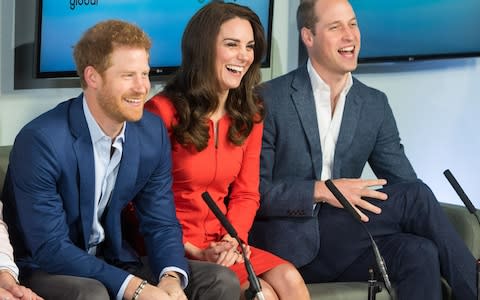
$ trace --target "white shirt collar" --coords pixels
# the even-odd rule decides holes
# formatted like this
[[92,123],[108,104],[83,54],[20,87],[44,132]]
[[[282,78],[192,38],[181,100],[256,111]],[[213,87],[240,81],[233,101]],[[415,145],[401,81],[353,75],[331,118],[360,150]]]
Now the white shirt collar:
[[[308,59],[307,64],[307,72],[308,72],[312,87],[313,91],[328,92],[330,92],[330,88],[320,76],[316,71],[313,66],[310,59]],[[348,72],[347,79],[346,83],[341,93],[345,96],[349,91],[353,84],[353,80],[351,72]]]

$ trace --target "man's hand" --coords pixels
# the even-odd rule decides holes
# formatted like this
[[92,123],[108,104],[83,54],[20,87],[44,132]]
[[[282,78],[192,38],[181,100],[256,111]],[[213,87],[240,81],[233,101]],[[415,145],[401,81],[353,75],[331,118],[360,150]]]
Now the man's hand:
[[[165,283],[161,286],[163,279],[158,286],[151,285],[147,283],[143,288],[138,294],[138,300],[185,300],[187,299],[181,287],[179,282],[175,283],[178,287],[171,287],[169,283]],[[124,294],[123,299],[128,300],[132,299],[135,293],[135,292],[142,282],[142,278],[134,277],[129,282],[126,289]]]
[[[382,186],[388,183],[383,179],[334,179],[333,182],[337,188],[353,206],[356,211],[360,214],[362,221],[368,222],[369,218],[358,208],[361,208],[379,215],[382,212],[380,208],[363,199],[367,197],[377,199],[382,201],[387,200],[388,196],[385,193],[377,191],[370,187]],[[314,198],[316,202],[325,202],[335,207],[344,208],[328,189],[325,185],[324,181],[317,181],[315,185]]]
[[167,293],[170,298],[176,300],[187,300],[187,298],[181,286],[180,276],[174,272],[167,272],[168,276],[162,276],[160,281],[158,285],[158,289],[159,288]]
[[13,276],[8,272],[0,272],[0,299],[21,300],[44,300],[28,288],[17,284]]
[[[161,289],[158,287],[153,285],[147,284],[143,289],[139,295],[137,300],[170,300],[177,299],[170,296],[165,290]],[[177,298],[180,299],[187,299],[186,297],[184,298]],[[132,299],[133,298],[128,298],[128,300]],[[126,299],[125,296],[124,299]]]

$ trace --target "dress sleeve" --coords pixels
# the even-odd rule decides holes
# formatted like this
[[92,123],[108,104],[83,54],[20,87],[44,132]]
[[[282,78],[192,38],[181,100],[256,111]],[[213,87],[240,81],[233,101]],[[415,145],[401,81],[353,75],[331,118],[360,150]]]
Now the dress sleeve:
[[259,207],[260,200],[259,187],[259,175],[260,155],[263,127],[263,122],[255,125],[244,147],[244,154],[240,171],[237,178],[232,185],[227,211],[227,217],[237,230],[239,236],[246,244],[248,240],[248,232],[250,231],[254,218]]

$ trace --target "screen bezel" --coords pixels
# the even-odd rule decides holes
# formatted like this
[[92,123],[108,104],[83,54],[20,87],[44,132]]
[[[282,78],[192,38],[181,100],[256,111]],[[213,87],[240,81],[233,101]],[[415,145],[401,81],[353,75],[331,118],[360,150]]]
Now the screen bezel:
[[[370,1],[360,0],[362,8],[356,7],[355,0],[352,4],[360,27],[362,39],[362,45],[358,60],[360,64],[392,62],[407,62],[431,60],[476,57],[480,56],[480,50],[479,37],[471,47],[463,47],[459,38],[449,45],[456,46],[451,48],[442,46],[435,37],[442,28],[444,20],[453,20],[460,15],[460,12],[468,12],[468,20],[477,20],[480,16],[480,11],[458,10],[454,8],[462,6],[462,1],[442,1],[429,4],[425,3],[412,5],[399,2],[398,6],[403,8],[399,11],[386,3],[382,4],[390,8],[381,7],[375,13],[379,13],[378,18],[374,16],[371,7],[376,7],[381,0],[374,0]],[[414,29],[413,41],[409,41],[406,45],[412,45],[411,49],[389,53],[389,49],[396,45],[408,40],[412,33],[411,28],[412,23],[419,27]],[[415,41],[424,41],[423,36],[427,37],[432,36],[430,45],[439,45],[439,48],[425,50],[416,45]],[[381,48],[383,53],[363,54],[364,45],[371,47],[373,39],[373,45],[378,46],[381,40],[384,44]],[[448,34],[453,37],[461,37],[461,32],[468,32],[466,38],[475,34],[474,29],[462,30],[469,26],[465,25]],[[454,4],[449,15],[442,14],[440,19],[438,15],[446,9],[441,7],[445,5]],[[378,35],[378,28],[382,28],[382,35]],[[407,26],[405,30],[400,31],[401,26]],[[376,31],[377,35],[369,32],[369,30]],[[441,23],[435,27],[435,20]],[[480,4],[474,3],[479,9]],[[406,11],[406,16],[401,14]],[[403,34],[396,35],[399,31]]]
[[[36,27],[34,48],[34,66],[35,70],[34,73],[36,78],[50,79],[59,78],[78,78],[76,70],[56,71],[40,71],[41,60],[42,30],[42,22],[43,0],[37,0],[37,8]],[[261,64],[261,68],[270,68],[271,64],[272,38],[273,11],[274,7],[274,0],[268,0],[268,5],[267,28],[264,28],[266,36],[267,47],[264,59]],[[167,77],[173,74],[180,66],[158,66],[150,65],[150,78],[155,79],[159,79]]]

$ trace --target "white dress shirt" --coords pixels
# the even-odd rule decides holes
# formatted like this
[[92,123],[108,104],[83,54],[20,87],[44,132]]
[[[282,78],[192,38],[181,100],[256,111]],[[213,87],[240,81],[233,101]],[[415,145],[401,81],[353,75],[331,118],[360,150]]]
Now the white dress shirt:
[[314,97],[322,154],[322,164],[321,181],[331,179],[333,167],[335,150],[342,121],[346,97],[347,94],[353,83],[351,73],[349,73],[345,86],[338,97],[334,112],[332,115],[331,96],[330,87],[323,81],[314,69],[310,60],[308,60],[307,69],[311,83]]
[[[89,239],[88,252],[94,256],[96,253],[96,247],[104,241],[105,235],[101,220],[104,211],[110,199],[116,180],[123,149],[123,144],[125,140],[125,123],[119,135],[113,140],[105,134],[93,117],[84,98],[83,101],[84,112],[91,138],[93,147],[95,170],[95,190],[94,213],[95,217],[92,223],[92,231]],[[115,150],[111,156],[112,146]]]
[[[322,153],[322,168],[320,180],[324,181],[332,177],[335,150],[342,121],[345,104],[346,96],[353,83],[351,73],[349,73],[345,86],[338,97],[334,112],[332,115],[331,96],[330,87],[324,82],[315,70],[309,58],[307,65],[307,69],[310,79],[313,92],[320,140]],[[315,203],[312,208],[315,209],[317,203]]]
[[[125,140],[125,122],[120,134],[115,138],[113,143],[111,138],[104,133],[92,115],[84,97],[83,102],[83,109],[89,130],[93,147],[95,171],[95,187],[94,210],[94,217],[92,223],[92,231],[89,238],[88,253],[92,255],[96,255],[97,246],[103,242],[105,238],[104,230],[101,221],[102,216],[108,203],[115,184],[123,149],[123,144]],[[117,300],[123,299],[124,292],[133,275],[129,275],[122,284],[116,296]],[[111,155],[112,146],[114,149],[113,155]]]

